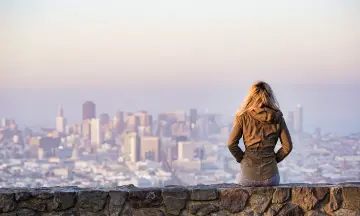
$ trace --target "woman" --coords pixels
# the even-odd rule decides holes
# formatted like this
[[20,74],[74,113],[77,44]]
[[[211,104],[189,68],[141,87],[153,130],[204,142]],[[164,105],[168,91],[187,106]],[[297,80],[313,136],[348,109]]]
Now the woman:
[[[239,184],[243,186],[270,186],[279,185],[280,179],[277,164],[283,160],[292,150],[292,143],[290,135],[278,103],[270,86],[266,82],[259,81],[252,86],[249,93],[240,109],[237,113],[234,121],[234,125],[228,143],[228,147],[230,151],[240,165],[241,169]],[[243,152],[238,145],[242,135],[246,150]],[[277,153],[274,152],[275,146],[279,138],[282,144],[282,146]]]

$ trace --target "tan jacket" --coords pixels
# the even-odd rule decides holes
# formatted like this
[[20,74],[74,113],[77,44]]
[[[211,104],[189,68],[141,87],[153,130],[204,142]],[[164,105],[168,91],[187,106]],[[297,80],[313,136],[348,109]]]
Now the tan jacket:
[[[292,143],[290,135],[282,114],[280,111],[276,111],[272,109],[264,107],[265,108],[258,108],[252,111],[243,114],[237,117],[228,142],[228,148],[237,161],[237,162],[241,163],[242,174],[249,179],[254,180],[266,180],[278,173],[277,163],[281,162],[292,150]],[[282,144],[282,146],[277,153],[273,152],[279,137]],[[245,146],[245,152],[242,151],[238,145],[242,136]]]

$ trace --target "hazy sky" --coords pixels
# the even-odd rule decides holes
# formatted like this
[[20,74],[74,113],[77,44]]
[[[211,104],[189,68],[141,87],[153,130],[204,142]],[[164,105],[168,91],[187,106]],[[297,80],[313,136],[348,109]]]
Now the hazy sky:
[[265,79],[273,83],[339,83],[360,82],[360,0],[314,0],[292,1],[285,0],[257,1],[168,0],[128,0],[120,1],[66,0],[57,1],[41,0],[28,1],[16,0],[0,0],[0,87],[89,87],[120,86],[174,86],[195,85],[200,87],[211,86],[235,86],[241,83],[249,83],[256,79]]

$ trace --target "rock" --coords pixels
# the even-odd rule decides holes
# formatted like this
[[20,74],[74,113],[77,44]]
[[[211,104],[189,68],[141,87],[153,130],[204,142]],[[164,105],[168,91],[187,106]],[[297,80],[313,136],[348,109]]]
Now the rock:
[[329,195],[330,189],[327,187],[315,187],[315,193],[314,193],[316,198],[318,199],[316,200],[320,200],[319,201],[324,199],[325,198],[328,193]]
[[18,216],[35,216],[36,214],[36,212],[34,210],[30,209],[21,209],[17,211],[16,214]]
[[355,211],[360,210],[360,187],[344,187],[342,188],[343,200],[343,208],[346,209],[353,210]]
[[325,207],[326,212],[330,213],[339,209],[341,205],[342,201],[342,189],[340,188],[331,188],[330,193],[330,198],[329,202]]
[[37,198],[32,198],[32,199],[20,202],[19,204],[18,202],[18,207],[21,208],[25,208],[34,210],[39,212],[43,212],[46,211],[48,204],[51,203],[51,199],[46,200]]
[[17,202],[28,200],[32,198],[32,195],[30,191],[28,191],[22,190],[24,191],[19,191],[15,192],[15,197],[16,201],[19,201]]
[[[80,214],[78,215],[83,216],[109,216],[105,213],[100,211],[101,212],[90,212],[86,210],[82,209],[80,210]],[[134,216],[130,214],[131,215],[125,215],[128,216]]]
[[110,216],[116,216],[120,215],[121,212],[124,204],[125,203],[128,196],[128,192],[126,191],[110,191],[109,193],[110,199],[109,206],[109,210]]
[[191,188],[190,191],[191,200],[198,201],[205,201],[216,200],[218,197],[218,190],[216,187],[208,186],[203,186],[199,185]]
[[30,192],[33,197],[40,199],[48,199],[53,198],[54,194],[52,190],[48,188],[38,188],[36,189],[32,189]]
[[76,211],[74,210],[69,210],[65,211],[55,212],[48,213],[44,213],[40,216],[77,216]]
[[219,211],[221,212],[211,213],[210,216],[230,216],[230,214],[229,214],[224,211]]
[[161,190],[160,189],[150,188],[137,188],[129,191],[129,198],[130,203],[133,208],[143,208],[160,207],[160,206],[162,202]]
[[203,203],[199,204],[195,204],[191,205],[190,209],[190,213],[195,214],[198,216],[203,216],[211,214],[209,213],[217,212],[219,209],[219,207],[209,203]]
[[303,216],[304,214],[300,207],[296,205],[289,203],[286,204],[286,205],[282,207],[280,211],[279,211],[277,215],[280,216]]
[[232,212],[232,213],[236,213],[242,211],[245,207],[247,203],[248,198],[250,197],[247,191],[243,189],[225,189],[220,191],[220,206],[226,210]]
[[307,216],[327,216],[327,214],[319,211],[315,211],[313,210],[308,212],[304,215]]
[[258,213],[264,213],[266,209],[271,202],[274,190],[275,189],[269,188],[257,188],[253,190],[250,198],[250,205],[253,210]]
[[5,212],[9,212],[13,211],[16,207],[15,196],[13,193],[1,193],[0,196],[0,213]]
[[11,212],[9,213],[0,213],[0,216],[17,216],[15,212]]
[[188,198],[188,192],[186,188],[179,187],[176,187],[172,188],[167,188],[163,189],[162,194],[163,202],[165,206],[167,213],[169,213],[173,215],[179,215],[182,209],[184,209],[186,205],[186,202]]
[[306,212],[312,210],[318,202],[318,200],[315,196],[313,192],[313,188],[309,187],[294,187],[292,190],[292,199],[293,203],[298,205]]
[[132,215],[133,216],[165,216],[164,212],[162,210],[158,209],[137,209],[136,211],[135,209]]
[[284,203],[290,199],[291,195],[291,189],[289,188],[276,188],[276,189],[273,195],[272,202],[273,203],[277,203],[279,204]]
[[277,215],[277,214],[284,205],[285,204],[273,204],[273,206],[272,204],[264,214],[264,216],[273,216]]
[[356,211],[345,209],[341,209],[339,210],[335,212],[334,211],[334,216],[360,216],[360,211]]
[[70,208],[74,206],[75,205],[76,197],[76,192],[68,192],[63,191],[59,192],[56,192],[54,193],[53,208],[57,210],[65,210]]
[[95,191],[96,190],[83,190],[85,191],[80,191],[78,194],[78,206],[82,209],[89,212],[98,212],[104,209],[108,194],[108,192],[103,191],[99,190]]

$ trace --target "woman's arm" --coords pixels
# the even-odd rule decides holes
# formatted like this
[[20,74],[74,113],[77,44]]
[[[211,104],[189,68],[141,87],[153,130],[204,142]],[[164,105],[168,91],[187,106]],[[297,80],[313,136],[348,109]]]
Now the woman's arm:
[[284,119],[283,116],[280,121],[280,139],[282,146],[278,151],[276,154],[276,159],[277,163],[281,162],[285,157],[287,157],[292,150],[293,147],[291,137]]
[[238,163],[240,163],[243,157],[243,153],[244,154],[240,147],[238,145],[243,133],[241,121],[240,122],[239,118],[236,118],[234,124],[233,128],[228,141],[228,147],[230,151],[235,158]]

